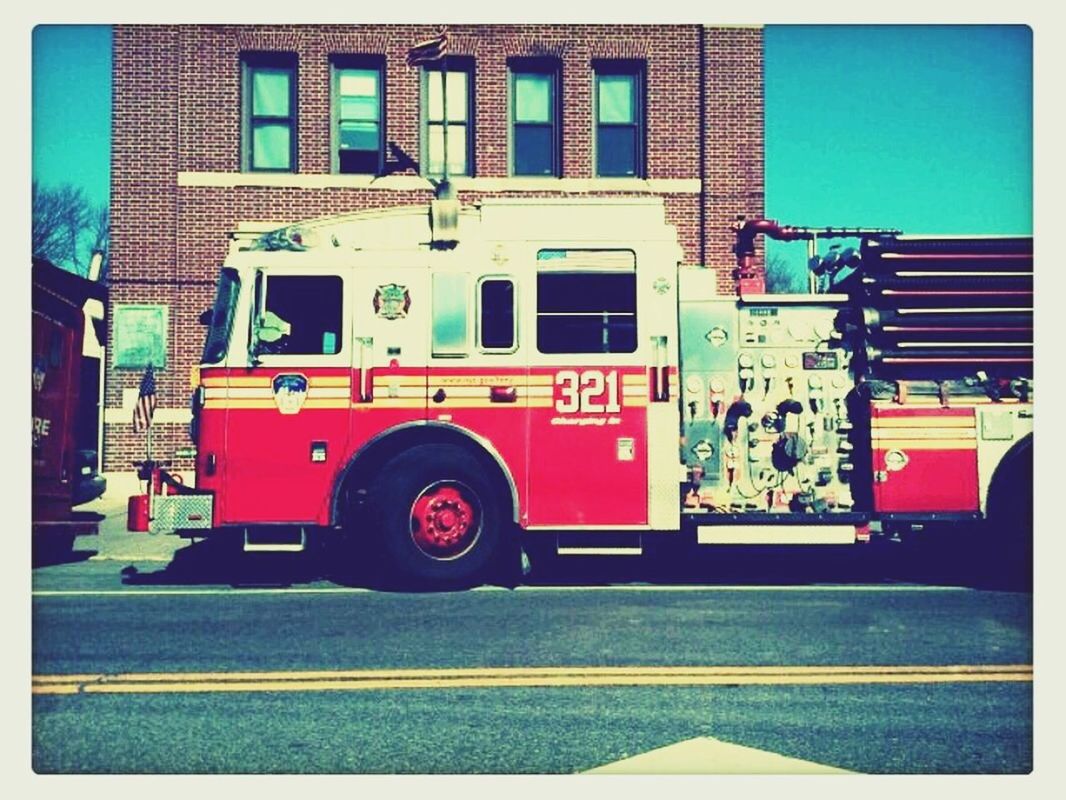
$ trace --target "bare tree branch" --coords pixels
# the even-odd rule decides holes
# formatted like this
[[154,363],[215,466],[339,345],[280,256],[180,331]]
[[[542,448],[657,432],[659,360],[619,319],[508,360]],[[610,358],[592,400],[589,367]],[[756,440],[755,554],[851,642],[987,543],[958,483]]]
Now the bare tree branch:
[[805,293],[808,289],[806,272],[794,268],[789,261],[778,254],[768,255],[766,267],[766,289],[768,293]]
[[84,274],[92,251],[101,245],[106,251],[108,216],[106,207],[94,209],[81,188],[67,184],[54,187],[45,187],[34,181],[32,185],[32,255]]
[[89,258],[91,259],[93,253],[99,252],[102,257],[102,261],[99,280],[104,281],[108,273],[109,263],[109,246],[110,224],[109,208],[105,203],[91,208],[89,230]]

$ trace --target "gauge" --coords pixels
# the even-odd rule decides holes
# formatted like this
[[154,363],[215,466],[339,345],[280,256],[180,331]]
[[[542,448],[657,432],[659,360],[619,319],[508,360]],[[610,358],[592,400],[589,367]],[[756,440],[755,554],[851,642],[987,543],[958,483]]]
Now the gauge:
[[686,389],[689,393],[699,394],[702,390],[702,381],[698,376],[692,375],[687,378],[685,383]]
[[822,378],[816,375],[810,377],[808,381],[809,387],[813,389],[818,389],[822,388],[823,384]]
[[831,382],[834,388],[842,388],[847,384],[843,376],[838,375],[833,377]]
[[738,365],[742,368],[750,368],[754,366],[754,360],[750,354],[746,353],[741,353],[738,358]]
[[710,380],[710,388],[712,392],[716,393],[720,393],[725,390],[725,386],[724,382],[721,378],[715,377]]
[[725,344],[728,340],[729,336],[727,331],[721,327],[714,327],[706,335],[707,340],[713,345],[711,346],[719,347]]
[[790,368],[794,368],[798,367],[799,363],[799,359],[795,354],[791,354],[786,356],[784,360],[785,366]]
[[886,470],[893,471],[898,471],[903,469],[907,464],[909,460],[908,456],[901,450],[890,450],[885,455],[885,464]]
[[761,363],[764,368],[769,369],[775,368],[777,364],[775,356],[771,354],[766,354],[762,356]]

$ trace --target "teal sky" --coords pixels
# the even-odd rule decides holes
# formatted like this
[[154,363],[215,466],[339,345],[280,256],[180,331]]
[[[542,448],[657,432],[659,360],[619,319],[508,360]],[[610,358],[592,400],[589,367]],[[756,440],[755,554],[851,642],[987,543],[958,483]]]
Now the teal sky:
[[[768,26],[765,31],[766,215],[792,225],[892,227],[908,233],[1032,233],[1032,31],[1026,26],[919,26]],[[771,250],[803,264],[804,244],[770,246]]]
[[111,27],[101,25],[70,26],[39,25],[33,29],[31,47],[32,69],[32,175],[44,185],[71,183],[82,188],[95,204],[109,201],[111,102]]
[[[1025,26],[767,26],[765,33],[766,150],[766,216],[795,225],[896,227],[911,233],[1032,233],[1032,32]],[[109,198],[110,27],[49,25],[33,30],[33,176],[46,184],[74,182],[99,202]],[[802,265],[805,255],[802,245],[776,245],[771,249]]]

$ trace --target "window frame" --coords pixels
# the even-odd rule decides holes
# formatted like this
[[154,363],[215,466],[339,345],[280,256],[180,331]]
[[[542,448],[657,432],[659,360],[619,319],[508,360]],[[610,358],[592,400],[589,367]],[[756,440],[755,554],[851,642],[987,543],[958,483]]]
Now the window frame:
[[[512,354],[518,351],[519,345],[519,320],[520,306],[518,281],[514,275],[508,274],[486,274],[478,278],[475,287],[475,342],[478,352],[485,354]],[[482,290],[483,284],[488,281],[506,281],[510,283],[512,288],[512,345],[507,348],[486,347],[483,343],[483,311]]]
[[[513,177],[558,178],[563,176],[563,138],[562,129],[563,113],[562,90],[562,63],[560,59],[551,57],[524,57],[509,59],[507,63],[508,73],[508,174]],[[551,160],[551,173],[538,173],[518,172],[517,167],[517,130],[519,126],[537,126],[544,127],[546,123],[521,123],[516,120],[517,104],[516,96],[517,78],[522,75],[549,76],[551,96],[549,100],[550,122],[546,124],[550,128]]]
[[[611,359],[632,357],[641,352],[640,325],[640,306],[637,253],[633,248],[591,247],[539,247],[536,252],[537,267],[536,272],[536,297],[533,309],[535,328],[535,346],[538,353],[547,356],[567,356],[580,355],[590,358],[607,358]],[[570,311],[554,312],[542,311],[542,298],[541,275],[563,276],[618,275],[631,276],[633,281],[633,296],[632,311]],[[563,351],[542,349],[540,330],[542,319],[548,317],[598,317],[606,321],[606,317],[631,317],[633,324],[633,349],[610,349],[596,350],[570,349]],[[624,253],[632,256],[632,267],[620,268],[610,268],[583,266],[573,266],[558,268],[542,267],[540,254],[553,251],[562,251],[578,253]],[[601,332],[609,329],[601,327]]]
[[351,335],[352,301],[350,294],[351,280],[342,272],[327,270],[308,272],[307,267],[270,267],[256,269],[254,278],[251,282],[248,320],[249,326],[247,347],[251,346],[256,317],[259,311],[266,310],[270,279],[279,277],[292,278],[339,278],[341,282],[340,300],[341,304],[340,329],[338,333],[338,352],[331,354],[269,353],[263,352],[256,355],[256,359],[262,366],[277,367],[304,366],[309,367],[351,365]]
[[[343,54],[331,56],[329,60],[330,74],[330,168],[331,174],[341,174],[381,176],[385,173],[386,153],[386,120],[387,116],[386,93],[386,58],[380,55],[365,55]],[[340,82],[341,72],[347,70],[373,71],[377,72],[378,100],[378,156],[374,172],[342,172],[340,154],[341,136],[340,131],[341,121]]]
[[[241,76],[241,146],[240,150],[241,172],[294,173],[298,171],[298,78],[299,66],[297,53],[281,52],[248,51],[240,54]],[[258,70],[286,70],[289,74],[289,112],[288,116],[255,115],[253,106],[254,100],[252,87],[254,73]],[[288,167],[259,167],[255,166],[254,130],[258,121],[287,121],[290,132],[289,163]]]
[[[647,125],[646,104],[647,100],[646,83],[647,64],[644,60],[630,59],[593,59],[592,64],[592,165],[594,177],[613,178],[638,178],[642,179],[647,177]],[[601,123],[599,116],[599,81],[602,76],[624,76],[633,78],[633,123]],[[600,171],[599,156],[601,147],[600,142],[600,127],[634,129],[635,153],[634,170],[632,174],[605,173]]]
[[[466,74],[466,99],[465,106],[466,118],[464,122],[453,122],[449,113],[449,126],[460,125],[466,129],[465,171],[457,173],[449,172],[449,176],[473,177],[475,173],[475,101],[476,97],[475,84],[475,59],[469,56],[446,56],[442,61],[422,65],[420,72],[420,172],[424,177],[441,177],[443,173],[430,170],[430,126],[443,126],[443,118],[437,122],[429,118],[429,81],[431,73],[440,73],[444,71],[442,63],[446,64],[448,73],[461,72]],[[442,90],[446,92],[446,87],[442,82]]]

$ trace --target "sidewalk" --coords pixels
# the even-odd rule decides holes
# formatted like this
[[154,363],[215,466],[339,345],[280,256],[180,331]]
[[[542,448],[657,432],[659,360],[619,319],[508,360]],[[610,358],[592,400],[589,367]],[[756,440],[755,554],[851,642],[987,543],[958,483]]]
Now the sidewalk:
[[139,482],[133,474],[119,473],[104,473],[107,480],[107,490],[100,498],[77,507],[77,511],[89,511],[101,514],[106,518],[100,523],[98,535],[76,537],[74,551],[97,551],[91,560],[142,561],[171,562],[175,551],[188,545],[190,541],[171,534],[154,534],[146,532],[132,532],[127,530],[127,509],[129,496],[143,492],[143,482]]

